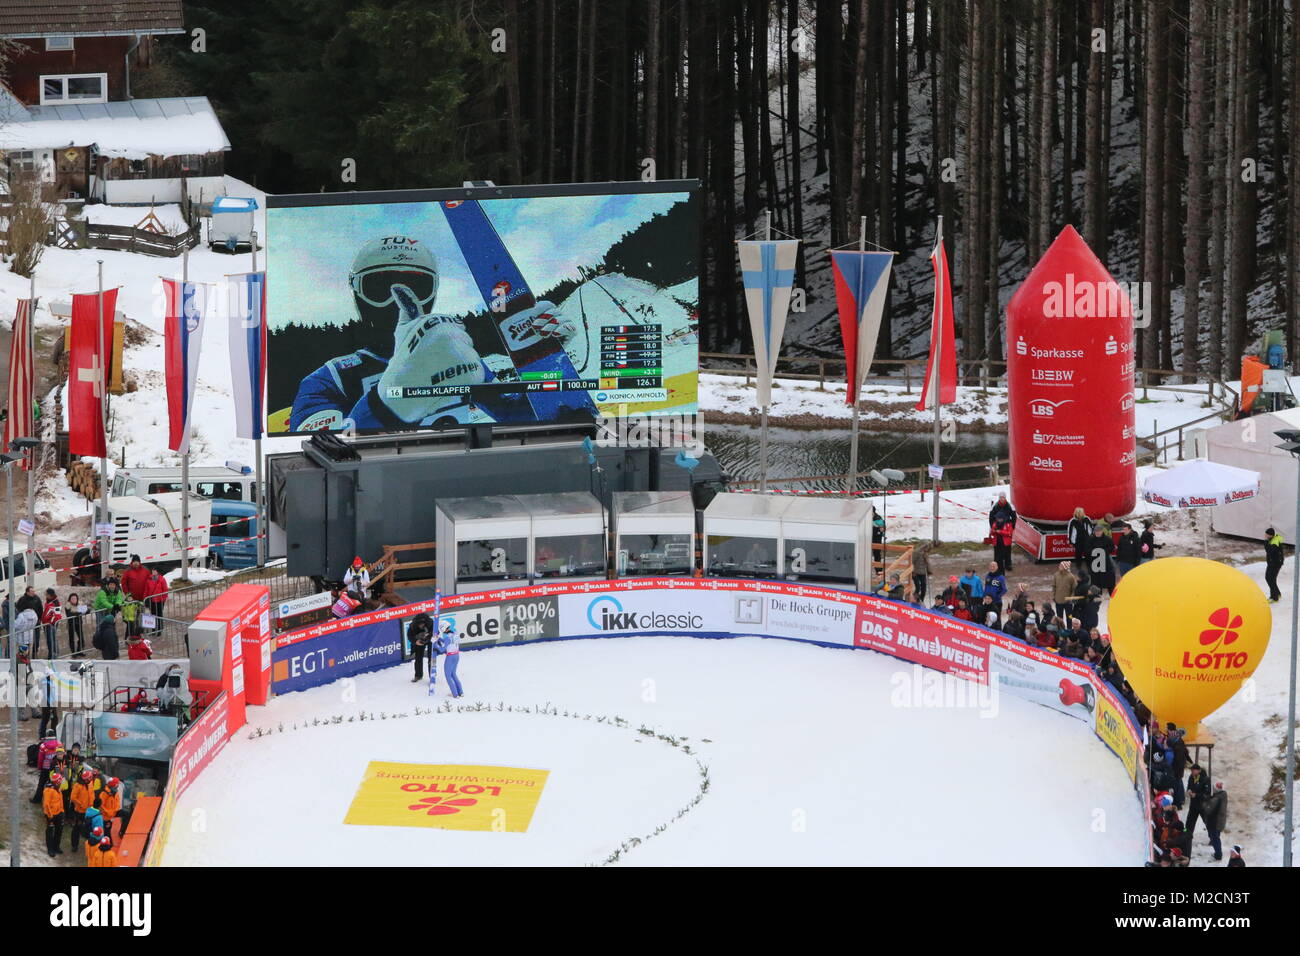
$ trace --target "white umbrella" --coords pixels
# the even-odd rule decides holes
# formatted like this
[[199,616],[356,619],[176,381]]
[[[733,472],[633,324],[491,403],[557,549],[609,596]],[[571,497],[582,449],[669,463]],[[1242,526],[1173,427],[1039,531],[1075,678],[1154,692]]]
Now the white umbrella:
[[[1222,464],[1198,458],[1149,477],[1143,484],[1142,497],[1147,502],[1169,508],[1186,509],[1202,508],[1224,505],[1254,497],[1259,494],[1260,476],[1258,472]],[[1203,526],[1203,546],[1208,556],[1208,521]]]

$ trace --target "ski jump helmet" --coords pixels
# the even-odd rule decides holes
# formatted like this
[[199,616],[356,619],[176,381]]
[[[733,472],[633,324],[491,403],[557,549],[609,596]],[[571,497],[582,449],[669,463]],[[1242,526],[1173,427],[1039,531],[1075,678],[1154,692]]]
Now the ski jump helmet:
[[392,290],[395,284],[404,285],[411,290],[420,306],[427,309],[436,298],[439,282],[439,270],[434,254],[419,240],[405,236],[385,236],[372,239],[363,244],[354,257],[349,274],[349,284],[359,311],[380,310],[396,314],[396,305]]

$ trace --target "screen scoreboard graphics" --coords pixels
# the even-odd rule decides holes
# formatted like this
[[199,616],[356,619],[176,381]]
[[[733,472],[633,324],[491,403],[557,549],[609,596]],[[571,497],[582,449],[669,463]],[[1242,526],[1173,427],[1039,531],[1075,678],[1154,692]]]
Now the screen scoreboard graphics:
[[442,385],[391,387],[384,394],[391,399],[461,395],[471,402],[506,394],[548,392],[596,392],[600,403],[617,402],[621,397],[641,401],[653,400],[645,390],[667,391],[663,389],[663,334],[660,325],[647,324],[627,326],[602,326],[599,331],[600,359],[598,378],[564,378],[559,371],[527,371],[520,373],[519,380],[473,385]]

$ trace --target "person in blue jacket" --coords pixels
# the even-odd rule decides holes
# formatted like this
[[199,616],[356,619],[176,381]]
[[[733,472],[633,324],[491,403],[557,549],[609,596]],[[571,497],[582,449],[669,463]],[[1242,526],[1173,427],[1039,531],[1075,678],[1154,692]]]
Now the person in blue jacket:
[[445,656],[444,667],[444,674],[452,697],[457,698],[463,696],[463,688],[457,676],[457,670],[460,652],[458,639],[453,622],[449,620],[442,623],[440,635],[434,646],[435,652]]
[[977,601],[983,598],[984,590],[984,582],[976,572],[973,567],[968,567],[965,574],[960,578],[959,583],[961,587],[967,591],[968,598]]
[[998,605],[999,611],[1008,587],[1005,576],[1000,569],[997,561],[990,561],[989,570],[984,579],[984,595],[992,598],[994,604]]

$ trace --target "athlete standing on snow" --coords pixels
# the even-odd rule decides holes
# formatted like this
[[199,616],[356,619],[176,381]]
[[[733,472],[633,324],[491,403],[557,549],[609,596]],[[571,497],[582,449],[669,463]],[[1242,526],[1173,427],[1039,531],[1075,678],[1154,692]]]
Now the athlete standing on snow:
[[[453,317],[430,313],[438,293],[439,269],[434,255],[419,240],[404,236],[388,236],[371,239],[356,253],[348,277],[362,336],[374,344],[330,360],[303,379],[293,403],[289,421],[291,431],[327,431],[347,428],[376,429],[432,424],[442,419],[464,423],[473,409],[467,394],[399,397],[403,389],[434,386],[478,385],[495,380],[494,373],[482,360],[463,324]],[[496,420],[504,417],[505,396],[501,400],[476,402],[480,409]],[[539,317],[549,309],[549,303],[541,303],[533,310]]]
[[457,670],[460,652],[458,639],[453,622],[445,620],[440,627],[441,633],[434,646],[435,652],[445,655],[444,674],[452,697],[457,698],[463,696],[463,688],[457,676]]

